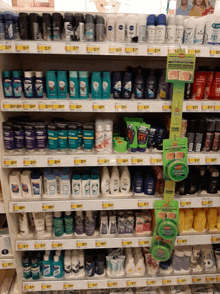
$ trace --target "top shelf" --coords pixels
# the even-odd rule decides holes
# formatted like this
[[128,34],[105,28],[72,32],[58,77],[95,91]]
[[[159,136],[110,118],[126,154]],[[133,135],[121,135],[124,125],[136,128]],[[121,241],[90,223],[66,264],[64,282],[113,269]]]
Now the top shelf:
[[[119,43],[108,43],[104,42],[100,43],[96,42],[91,43],[79,42],[63,42],[49,41],[45,42],[41,41],[1,41],[0,46],[0,53],[7,53],[38,54],[54,54],[77,55],[79,54],[84,55],[95,55],[128,56],[151,56],[166,57],[168,53],[175,53],[179,47],[178,45],[158,44],[153,44],[127,43],[123,44]],[[201,45],[193,46],[185,46],[184,44],[180,47],[186,50],[186,53],[196,54],[197,57],[220,57],[220,51],[218,46],[211,46]]]

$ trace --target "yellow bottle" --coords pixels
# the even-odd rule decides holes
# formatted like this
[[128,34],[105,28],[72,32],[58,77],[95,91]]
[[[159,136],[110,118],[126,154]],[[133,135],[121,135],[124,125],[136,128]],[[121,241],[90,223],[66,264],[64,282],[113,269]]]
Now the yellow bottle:
[[217,208],[209,208],[208,212],[207,213],[207,219],[209,230],[211,230],[215,229],[215,228],[217,224]]
[[185,218],[184,209],[180,209],[179,212],[179,232],[182,233],[184,229],[184,220]]
[[201,209],[197,212],[197,213],[194,219],[194,230],[198,232],[202,232],[205,228],[206,224],[206,217],[205,210]]
[[185,209],[185,213],[184,224],[184,230],[189,231],[191,228],[192,230],[193,222],[193,210],[191,209]]

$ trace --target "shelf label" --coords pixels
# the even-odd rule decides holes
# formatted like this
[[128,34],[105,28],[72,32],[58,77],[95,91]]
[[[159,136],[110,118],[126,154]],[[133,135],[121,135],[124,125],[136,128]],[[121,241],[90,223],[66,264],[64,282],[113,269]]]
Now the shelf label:
[[165,279],[166,280],[162,280],[162,284],[171,284],[171,280]]
[[193,277],[192,279],[192,283],[201,283],[202,281],[202,279],[197,277]]
[[169,48],[167,52],[172,54],[176,54],[178,50],[178,49],[173,48]]
[[154,53],[159,54],[160,52],[160,48],[148,48],[147,51],[148,55],[149,53],[152,54],[156,54]]
[[74,164],[81,164],[85,165],[87,161],[86,159],[74,159]]
[[188,163],[199,163],[200,162],[200,158],[188,158]]
[[180,206],[183,207],[190,207],[191,206],[191,202],[189,201],[182,201],[181,203],[180,201]]
[[41,289],[45,289],[43,290],[47,289],[47,290],[52,288],[53,287],[49,284],[43,284],[42,286],[41,284]]
[[125,47],[125,52],[128,53],[138,53],[138,47]]
[[18,250],[27,249],[29,248],[29,244],[21,243],[20,242],[17,246],[17,248]]
[[151,156],[150,161],[150,163],[153,164],[162,164],[162,158],[152,158]]
[[100,51],[100,47],[96,46],[88,46],[90,47],[86,47],[87,54],[88,53],[96,52],[99,53]]
[[220,55],[220,50],[210,50],[209,53],[210,51],[210,55]]
[[102,241],[96,241],[95,243],[96,247],[106,247],[106,242],[105,241],[101,242]]
[[114,203],[102,203],[102,207],[103,209],[106,208],[113,208],[114,207]]
[[29,49],[29,45],[16,45],[15,48],[16,51],[29,51],[30,47]]
[[177,245],[182,244],[186,245],[188,241],[187,239],[177,239],[177,244],[179,244]]
[[6,110],[13,109],[23,109],[23,104],[18,104],[4,103],[3,105],[3,109],[8,109]]
[[99,158],[98,160],[98,164],[109,164],[109,159],[105,159]]
[[12,45],[0,45],[0,51],[10,51],[12,49],[11,46]]
[[118,286],[117,282],[108,282],[107,285],[109,287],[117,287]]
[[147,240],[141,240],[138,242],[139,246],[145,245],[143,246],[149,245],[149,241]]
[[213,243],[217,243],[215,242],[219,243],[220,241],[220,237],[211,237],[211,242]]
[[206,157],[205,160],[206,163],[217,163],[217,158],[212,157],[214,158]]
[[150,106],[149,105],[137,104],[137,110],[139,111],[143,111],[150,110]]
[[109,53],[122,53],[122,47],[109,47]]
[[25,205],[13,205],[13,211],[20,212],[18,211],[24,212],[26,210]]
[[77,242],[76,245],[76,247],[82,247],[86,248],[87,246],[87,242]]
[[52,46],[42,45],[38,45],[37,48],[37,50],[41,52],[41,51],[46,52],[50,52],[52,48],[50,47]]
[[220,105],[214,105],[214,110],[218,110],[219,112],[220,108]]
[[156,281],[152,280],[148,280],[147,282],[146,280],[146,285],[149,285],[147,286],[151,285],[155,285],[156,283]]
[[38,105],[34,104],[25,103],[24,105],[23,103],[23,108],[26,110],[32,110],[37,108],[37,106]]
[[57,166],[61,164],[61,160],[59,159],[48,159],[48,165],[51,166]]
[[105,105],[93,104],[92,107],[93,110],[98,110],[96,111],[103,110],[104,112],[105,109]]
[[70,110],[78,110],[76,111],[81,110],[82,110],[82,105],[80,104],[70,104],[69,107]]
[[126,284],[127,288],[129,286],[136,286],[136,281],[127,281]]
[[142,208],[146,207],[149,207],[149,203],[147,202],[138,202],[138,207],[144,207]]
[[24,290],[34,290],[35,288],[35,286],[33,285],[24,285]]
[[68,52],[79,52],[79,47],[77,46],[65,46],[65,51]]
[[131,158],[131,163],[134,164],[143,164],[143,158]]
[[172,107],[170,104],[163,104],[162,107],[162,111],[166,112],[167,111],[171,111]]
[[50,110],[52,107],[52,105],[50,104],[43,103],[39,103],[38,105],[38,109],[41,110]]
[[180,284],[186,283],[186,279],[182,278],[177,278],[177,283]]
[[35,159],[30,160],[28,159],[27,159],[23,161],[24,166],[36,166],[37,162]]
[[201,50],[199,49],[188,49],[188,54],[201,54]]
[[98,286],[97,283],[88,283],[88,288],[96,288]]
[[48,211],[54,210],[54,205],[43,204],[42,207],[42,208],[43,211],[48,210],[46,211],[50,210]]
[[52,248],[62,248],[63,247],[63,243],[52,243]]
[[128,163],[128,159],[117,158],[117,164],[119,164]]
[[132,246],[132,241],[122,241],[122,246]]
[[4,163],[5,166],[16,166],[17,164],[17,160],[5,160]]
[[71,204],[71,209],[82,209],[83,207],[83,205],[81,204]]
[[13,262],[2,262],[2,267],[5,268],[9,268],[14,266]]
[[127,105],[115,104],[115,110],[118,111],[127,111]]
[[202,104],[201,106],[201,110],[204,111],[209,110],[213,110],[213,105],[208,105]]
[[205,281],[206,279],[206,282],[211,282],[211,283],[215,281],[215,277],[206,277]]
[[197,111],[198,109],[198,105],[194,105],[188,104],[186,106],[186,110],[189,111]]
[[75,286],[72,284],[71,284],[64,283],[63,286],[64,289],[71,289]]
[[46,245],[45,243],[35,243],[34,246],[34,248],[39,249],[45,249]]
[[208,199],[206,200],[202,200],[201,202],[202,206],[208,206],[208,207],[213,205],[213,201]]
[[63,104],[59,104],[55,103],[57,104],[52,104],[52,110],[64,110],[65,109],[65,105]]
[[220,282],[220,277],[216,277],[216,282]]

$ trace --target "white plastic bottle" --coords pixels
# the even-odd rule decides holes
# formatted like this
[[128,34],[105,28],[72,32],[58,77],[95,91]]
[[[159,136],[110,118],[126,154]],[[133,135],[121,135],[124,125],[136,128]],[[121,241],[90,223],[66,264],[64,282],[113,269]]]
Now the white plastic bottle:
[[69,256],[65,256],[64,261],[64,267],[65,277],[70,277],[72,273],[72,264],[71,257]]
[[12,172],[10,176],[9,174],[9,179],[10,191],[11,199],[18,199],[22,197],[21,192],[21,185],[20,176],[20,172],[16,173],[18,172]]
[[106,29],[106,33],[107,41],[110,42],[114,42],[115,40],[115,15],[113,14],[111,14],[107,16],[107,21],[106,19],[107,24]]
[[134,258],[130,255],[128,255],[127,257],[126,255],[125,271],[128,276],[133,276],[135,274],[136,270],[136,268],[134,262]]
[[88,174],[84,174],[83,176],[82,174],[82,197],[89,197],[90,195],[90,176]]
[[57,195],[57,182],[54,174],[48,174],[47,177],[47,197],[52,197]]
[[27,213],[19,213],[19,225],[20,233],[22,237],[27,237],[29,235],[29,231],[28,220]]
[[153,15],[149,15],[147,18],[146,36],[146,42],[149,43],[155,43],[156,26],[156,16],[152,14]]
[[130,192],[131,180],[130,174],[129,170],[127,166],[122,166],[120,170],[120,192],[124,194],[126,194]]
[[61,185],[60,186],[60,193],[63,199],[64,198],[69,198],[71,194],[71,188],[70,179],[70,175],[68,174],[63,174],[62,176],[61,174],[60,181]]
[[117,166],[114,166],[112,169],[111,177],[110,182],[110,194],[114,195],[119,193],[120,180],[119,179],[119,171]]
[[110,177],[108,169],[105,165],[102,170],[101,179],[101,192],[103,196],[105,196],[109,195],[110,191]]
[[192,44],[194,43],[195,27],[195,17],[191,17],[184,20],[184,31],[185,29],[184,36],[184,44]]
[[81,175],[76,173],[77,174],[73,174],[72,177],[72,196],[73,198],[77,197],[81,197],[82,184]]
[[108,153],[112,153],[113,137],[113,122],[110,120],[108,119],[104,121],[104,140],[105,152]]
[[124,43],[125,39],[125,18],[123,14],[118,14],[117,18],[116,16],[115,31],[115,41],[119,43]]
[[96,120],[95,125],[95,146],[96,152],[101,152],[103,153],[105,149],[105,145],[104,130],[104,125],[103,120]]
[[31,178],[30,180],[31,171],[27,170],[25,170],[21,175],[21,187],[22,187],[21,191],[22,197],[26,198],[30,198],[32,197],[31,188]]
[[220,16],[218,15],[217,15],[210,14],[206,16],[206,20],[205,39],[205,44],[214,45],[219,45],[220,43],[220,25],[219,27],[220,20]]
[[100,194],[100,186],[99,175],[97,174],[91,174],[90,185],[90,197],[98,197]]
[[176,26],[175,41],[176,44],[182,44],[183,40],[184,30],[184,23],[183,16],[181,15],[177,15],[176,18]]
[[51,212],[45,212],[45,216],[46,230],[48,232],[52,232],[53,224],[53,213]]
[[126,28],[127,38],[127,42],[133,42],[133,38],[137,36],[137,19],[136,15],[132,14],[129,14],[126,18]]
[[146,15],[140,15],[138,16],[137,29],[138,43],[144,43],[146,40]]
[[175,15],[169,15],[168,18],[167,22],[166,35],[166,42],[169,44],[174,44],[175,42],[176,26],[176,24]]
[[163,43],[165,42],[166,28],[166,16],[163,14],[161,14],[157,16],[157,24],[155,34],[155,39],[156,43],[164,44]]
[[194,44],[201,45],[203,44],[204,36],[205,25],[206,17],[201,17],[203,18],[196,19],[195,24],[195,31],[194,40]]
[[45,221],[43,212],[36,212],[38,213],[33,213],[35,226],[36,231],[37,235],[37,236],[41,236],[44,235],[45,231]]

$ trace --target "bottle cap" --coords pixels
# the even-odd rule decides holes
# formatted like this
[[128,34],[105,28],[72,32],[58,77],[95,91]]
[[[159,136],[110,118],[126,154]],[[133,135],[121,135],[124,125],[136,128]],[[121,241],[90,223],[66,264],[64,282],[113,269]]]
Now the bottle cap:
[[35,174],[34,171],[31,175],[31,179],[34,179],[32,180],[36,179],[40,179],[40,174],[36,172]]
[[28,13],[21,12],[20,14],[19,12],[19,22],[22,23],[27,23],[28,21]]
[[71,215],[71,211],[67,211],[66,210],[65,215],[69,215],[70,216]]
[[5,21],[12,21],[13,19],[13,14],[12,14],[8,12],[4,12],[4,17]]
[[29,78],[35,77],[34,76],[34,72],[32,71],[25,71],[24,73],[24,77]]
[[176,20],[175,15],[169,15],[168,17],[167,24],[170,25],[176,25]]
[[206,131],[213,132],[215,129],[215,121],[216,123],[215,119],[207,118],[206,121]]
[[176,25],[182,25],[183,27],[184,21],[183,16],[181,15],[177,15],[176,18]]
[[166,26],[166,15],[165,14],[161,14],[157,16],[156,21],[157,25],[162,25]]
[[69,71],[69,77],[74,78],[78,78],[78,72],[76,71]]
[[54,212],[54,217],[61,217],[62,213],[60,212]]
[[112,131],[112,128],[111,123],[106,123],[105,126],[105,131]]
[[99,179],[99,175],[97,174],[91,174],[90,178],[92,179],[90,180],[98,180]]
[[82,180],[88,180],[90,178],[89,175],[85,174],[82,175]]
[[11,76],[11,72],[9,71],[4,71],[3,74],[4,78],[10,78]]
[[81,176],[76,174],[73,174],[72,177],[73,180],[81,180]]
[[76,215],[79,216],[83,215],[83,212],[81,211],[76,211]]
[[190,246],[186,246],[184,249],[184,255],[190,257],[192,254],[192,247]]
[[12,74],[12,76],[16,78],[20,78],[21,76],[21,72],[19,71],[13,71]]
[[49,260],[49,256],[48,255],[44,255],[44,261],[48,261]]
[[181,248],[177,249],[175,249],[174,254],[175,256],[182,257],[184,256],[184,250]]
[[76,27],[79,23],[84,23],[84,15],[81,13],[76,13],[75,16],[75,23]]
[[62,15],[59,13],[53,13],[52,16],[53,22],[61,22],[62,19]]
[[43,72],[39,71],[36,71],[35,73],[35,77],[38,78],[42,78],[43,76]]
[[138,15],[138,24],[141,25],[146,25],[146,15]]
[[64,21],[67,22],[71,22],[72,24],[73,20],[73,13],[65,13],[64,16]]
[[89,14],[86,14],[85,17],[85,23],[95,23],[95,19],[93,15]]
[[104,26],[104,18],[102,16],[98,15],[96,15],[96,24],[103,24]]
[[51,14],[49,13],[43,13],[42,16],[42,22],[45,23],[51,23]]
[[55,180],[55,175],[51,174],[48,174],[47,177],[48,180]]
[[54,261],[57,262],[59,261],[59,256],[55,255],[54,257]]
[[220,132],[220,119],[214,119],[216,120],[215,125],[215,131]]
[[194,133],[196,130],[196,120],[189,120],[187,124],[187,133]]
[[147,19],[147,25],[149,26],[153,26],[151,25],[155,26],[156,24],[156,16],[152,14],[148,16]]
[[79,78],[88,78],[89,76],[89,72],[87,71],[79,71]]
[[31,13],[29,14],[30,22],[34,22],[37,23],[38,21],[38,16],[40,16],[36,13]]

